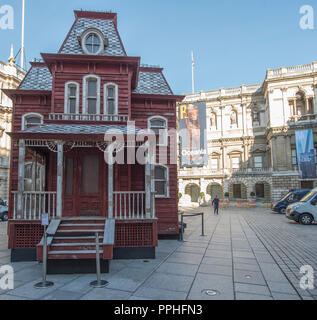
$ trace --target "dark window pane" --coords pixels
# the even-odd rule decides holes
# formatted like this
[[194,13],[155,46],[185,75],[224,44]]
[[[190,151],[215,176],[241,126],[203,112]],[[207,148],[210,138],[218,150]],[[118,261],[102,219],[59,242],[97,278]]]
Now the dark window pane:
[[38,117],[28,117],[27,119],[27,123],[30,124],[39,124],[41,123],[41,119]]
[[152,120],[151,122],[151,126],[156,127],[165,127],[165,121],[159,120]]
[[88,96],[91,97],[96,97],[97,95],[97,81],[95,80],[89,80],[88,83]]
[[72,114],[76,113],[76,99],[71,98],[69,101],[69,113],[73,113]]
[[69,93],[70,97],[76,97],[76,87],[72,86],[69,88]]
[[160,181],[156,181],[155,183],[155,187],[156,195],[165,195],[165,188],[166,182]]
[[97,155],[84,155],[82,159],[83,159],[82,164],[82,192],[84,193],[95,194],[99,192],[99,156]]
[[66,163],[66,195],[72,195],[73,193],[73,174],[74,168],[73,159],[71,158],[67,158]]
[[96,99],[88,99],[88,114],[96,114]]
[[114,88],[112,87],[108,87],[108,98],[114,98]]
[[108,114],[113,114],[115,113],[114,106],[114,101],[112,100],[108,100]]
[[156,167],[155,170],[155,179],[165,180],[165,168],[160,167]]

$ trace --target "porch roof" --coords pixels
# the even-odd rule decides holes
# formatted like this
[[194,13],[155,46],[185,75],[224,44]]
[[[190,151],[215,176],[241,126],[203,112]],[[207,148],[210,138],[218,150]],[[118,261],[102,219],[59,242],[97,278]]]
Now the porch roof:
[[64,140],[65,138],[69,139],[78,140],[99,140],[103,141],[105,134],[116,134],[121,133],[124,135],[131,134],[136,134],[141,133],[142,129],[134,127],[121,125],[96,125],[88,124],[90,125],[80,124],[45,124],[37,126],[31,127],[23,131],[15,133],[8,133],[12,138],[17,139],[59,139]]

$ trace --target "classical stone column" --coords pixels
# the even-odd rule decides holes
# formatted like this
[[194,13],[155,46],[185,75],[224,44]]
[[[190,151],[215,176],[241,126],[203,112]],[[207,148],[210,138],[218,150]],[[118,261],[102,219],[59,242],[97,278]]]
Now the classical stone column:
[[57,187],[56,206],[56,215],[57,219],[62,217],[63,199],[63,151],[64,142],[62,141],[58,141],[57,144]]
[[242,111],[243,127],[243,134],[244,136],[247,135],[247,109],[246,111],[247,107],[246,109],[247,106],[244,102],[242,105]]
[[20,140],[19,143],[19,148],[18,169],[18,186],[17,207],[17,214],[21,219],[23,216],[23,197],[24,189],[25,169],[25,140]]

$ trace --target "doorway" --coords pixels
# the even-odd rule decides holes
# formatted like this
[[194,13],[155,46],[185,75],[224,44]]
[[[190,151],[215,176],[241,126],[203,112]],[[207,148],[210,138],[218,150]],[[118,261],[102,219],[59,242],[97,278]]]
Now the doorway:
[[106,186],[105,181],[107,181],[105,166],[102,160],[102,153],[85,150],[85,153],[75,151],[67,154],[64,160],[64,191],[63,212],[63,216],[70,216],[74,217],[79,216],[105,216],[107,211],[106,200]]
[[241,193],[241,184],[234,184],[233,187],[233,197],[238,199],[242,198]]
[[259,198],[265,198],[265,191],[264,184],[262,183],[258,183],[255,185],[256,197]]

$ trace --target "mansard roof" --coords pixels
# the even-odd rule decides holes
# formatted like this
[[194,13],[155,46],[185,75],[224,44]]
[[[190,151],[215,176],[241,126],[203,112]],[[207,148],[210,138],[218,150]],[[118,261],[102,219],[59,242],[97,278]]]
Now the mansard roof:
[[[78,55],[82,55],[81,59],[85,60],[89,58],[83,51],[79,39],[82,33],[88,29],[97,29],[107,38],[108,42],[103,51],[97,56],[91,56],[92,59],[97,59],[101,62],[105,59],[129,59],[126,54],[125,50],[117,30],[117,16],[115,13],[101,12],[75,11],[75,21],[71,29],[59,51],[54,57],[75,57]],[[163,69],[158,67],[144,66],[140,66],[138,61],[133,60],[135,64],[135,78],[133,88],[133,94],[158,95],[174,95],[166,80],[163,74]],[[48,67],[49,63],[46,61],[47,55],[42,54],[45,63],[31,62],[31,68],[18,89],[20,90],[41,91],[52,91],[52,75]]]
[[157,71],[147,71],[147,69],[143,67],[139,73],[139,76],[137,88],[132,92],[134,93],[139,94],[143,94],[166,95],[173,95],[173,93],[168,84],[164,76],[163,77],[162,69],[161,69]]
[[79,37],[83,34],[82,33],[88,29],[95,29],[99,30],[108,41],[108,45],[104,49],[99,55],[108,56],[126,56],[126,53],[122,43],[118,32],[116,26],[116,20],[113,20],[114,13],[110,16],[106,14],[98,17],[98,14],[95,18],[92,12],[91,15],[84,15],[83,13],[75,11],[76,20],[71,29],[68,35],[58,53],[65,54],[78,54],[76,55],[85,54],[79,41]]
[[21,83],[18,89],[21,90],[40,90],[51,91],[52,89],[52,76],[48,68],[43,64],[33,64],[32,62],[32,65],[29,71],[24,79]]

